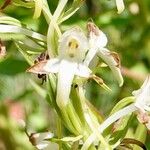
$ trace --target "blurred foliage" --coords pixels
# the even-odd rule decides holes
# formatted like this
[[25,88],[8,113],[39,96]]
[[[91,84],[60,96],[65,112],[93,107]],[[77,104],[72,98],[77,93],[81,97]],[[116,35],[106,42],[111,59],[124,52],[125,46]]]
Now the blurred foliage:
[[[122,69],[125,81],[123,87],[119,88],[112,75],[111,71],[107,68],[103,68],[96,74],[100,75],[112,90],[112,92],[110,93],[102,89],[95,83],[91,81],[86,85],[88,90],[87,95],[88,99],[105,115],[107,115],[115,104],[124,97],[130,96],[133,90],[139,88],[146,74],[150,72],[150,0],[126,0],[125,3],[126,10],[121,14],[117,14],[116,8],[114,0],[86,0],[85,3],[75,15],[61,25],[62,31],[71,26],[78,25],[85,29],[87,21],[92,18],[96,23],[107,35],[109,39],[108,46],[110,50],[114,50],[118,52],[121,58]],[[35,92],[29,81],[32,78],[37,79],[37,83],[40,84],[41,82],[36,76],[32,76],[25,72],[29,66],[22,56],[17,50],[16,46],[11,42],[7,41],[5,43],[7,50],[7,57],[0,61],[0,98],[1,102],[0,109],[0,149],[26,150],[32,149],[25,134],[18,124],[17,126],[14,118],[8,113],[10,108],[7,104],[8,101],[12,101],[15,103],[20,103],[24,106],[25,118],[28,130],[31,131],[42,131],[45,129],[54,130],[57,122],[55,121],[56,115],[49,107],[47,102]],[[34,10],[10,5],[2,11],[2,12],[22,21],[23,24],[34,30],[46,35],[47,31],[47,25],[45,19],[41,16],[38,20],[33,20],[32,16]],[[57,5],[57,1],[50,0],[49,5],[52,12],[53,12]],[[147,138],[147,144],[150,150],[150,135]],[[4,2],[4,0],[0,0],[0,7]]]

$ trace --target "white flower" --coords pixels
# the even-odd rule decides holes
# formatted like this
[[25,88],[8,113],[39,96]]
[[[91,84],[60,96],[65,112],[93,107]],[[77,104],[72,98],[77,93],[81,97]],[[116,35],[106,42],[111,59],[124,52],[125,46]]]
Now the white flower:
[[112,71],[114,75],[118,81],[120,86],[122,86],[123,82],[123,80],[120,69],[120,60],[116,52],[111,52],[106,48],[105,47],[107,43],[107,38],[106,36],[94,23],[90,22],[87,25],[87,26],[89,33],[89,44],[90,48],[85,60],[84,63],[88,66],[95,55],[98,55],[102,60],[106,62]]
[[37,64],[32,67],[28,69],[29,72],[45,74],[52,73],[58,73],[57,88],[57,92],[56,101],[58,105],[60,108],[64,107],[68,104],[71,87],[71,85],[75,75],[82,77],[88,78],[90,76],[91,72],[91,71],[87,66],[83,64],[83,61],[85,57],[86,52],[88,49],[88,42],[86,37],[83,33],[79,28],[72,28],[64,33],[59,41],[58,56],[57,58],[49,59],[51,60],[40,62],[42,63]]
[[30,142],[39,150],[43,150],[47,148],[50,144],[50,141],[47,140],[51,139],[54,135],[54,134],[50,132],[45,132],[41,133],[32,133],[29,137]]
[[147,111],[150,112],[150,76],[148,76],[139,90],[133,91],[133,93],[131,93],[135,96],[136,100],[135,105],[138,109],[139,107],[139,110],[143,112],[143,113]]
[[118,14],[122,13],[125,7],[124,5],[124,1],[122,0],[116,0],[116,4],[118,12]]

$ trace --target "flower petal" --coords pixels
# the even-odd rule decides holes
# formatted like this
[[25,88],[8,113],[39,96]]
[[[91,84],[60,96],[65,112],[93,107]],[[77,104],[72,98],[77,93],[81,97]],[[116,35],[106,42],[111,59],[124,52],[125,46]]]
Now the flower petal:
[[143,112],[148,111],[150,111],[150,76],[148,76],[139,90],[133,91],[133,93],[132,93],[136,98],[135,106],[138,108],[139,108],[139,110]]
[[89,49],[89,50],[84,61],[84,64],[87,66],[89,66],[90,63],[96,54],[97,53],[97,49],[95,48],[96,49],[93,48]]
[[59,59],[55,58],[53,59],[48,60],[44,61],[41,61],[38,63],[32,66],[28,69],[27,68],[27,72],[29,72],[39,74],[46,74],[53,73],[57,73],[59,69],[59,63],[60,63]]
[[118,10],[118,14],[122,13],[125,7],[124,4],[123,0],[116,0],[117,10]]
[[46,72],[53,73],[57,73],[59,71],[60,61],[59,59],[56,58],[48,60],[46,64],[43,68]]
[[57,105],[61,108],[65,107],[68,104],[70,92],[71,90],[71,85],[77,68],[77,63],[75,62],[71,62],[66,60],[62,60],[60,64],[60,66],[58,74],[57,92],[57,96],[56,99]]
[[46,74],[50,73],[48,72],[43,69],[46,64],[47,64],[47,59],[46,61],[42,61],[32,66],[25,71],[37,74]]
[[108,41],[106,36],[105,33],[104,33],[92,22],[88,22],[87,27],[89,36],[89,40],[90,48],[96,48],[105,47]]
[[98,49],[102,47],[102,48],[106,46],[108,40],[107,39],[106,35],[92,22],[88,22],[87,26],[89,37],[89,44],[90,48],[88,52],[84,61],[84,63],[88,66],[96,54],[98,50]]
[[50,143],[51,142],[45,140],[48,140],[54,137],[54,134],[50,132],[43,132],[41,133],[32,133],[29,137],[30,142],[36,147],[40,150],[42,150],[47,147]]
[[100,58],[101,56],[101,60],[102,58],[108,65],[112,71],[116,79],[118,80],[119,86],[122,86],[123,84],[123,78],[121,74],[121,71],[119,67],[120,63],[119,59],[116,53],[111,53],[108,49],[104,48],[100,48],[102,49],[99,49],[98,54]]
[[140,89],[136,90],[131,93],[135,96],[136,96],[142,93],[146,88],[150,87],[150,76],[148,76],[145,80],[143,84]]
[[49,143],[50,145],[50,140],[49,142],[47,141],[43,141],[35,146],[37,147],[36,148],[39,150],[43,150],[48,147]]
[[88,67],[80,63],[79,65],[78,63],[78,66],[76,70],[75,74],[81,77],[83,77],[88,78],[92,72]]

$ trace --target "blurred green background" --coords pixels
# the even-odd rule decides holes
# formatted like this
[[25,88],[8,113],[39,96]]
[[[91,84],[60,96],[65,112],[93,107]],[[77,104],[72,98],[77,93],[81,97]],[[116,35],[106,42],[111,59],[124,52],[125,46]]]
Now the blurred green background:
[[[147,75],[150,71],[150,0],[125,0],[125,11],[121,14],[117,14],[117,8],[116,10],[115,0],[86,0],[84,4],[77,13],[68,20],[61,24],[61,29],[64,30],[69,27],[76,25],[80,26],[86,33],[86,25],[88,20],[92,18],[93,20],[102,31],[105,32],[109,40],[107,47],[112,51],[118,52],[121,59],[123,78],[124,76],[124,84],[120,89],[109,68],[100,68],[98,74],[113,91],[110,93],[102,89],[94,82],[90,81],[87,85],[87,91],[86,95],[93,105],[105,116],[107,116],[115,104],[124,97],[132,95],[132,91],[138,89]],[[27,130],[29,133],[47,130],[55,131],[56,121],[55,117],[56,117],[55,111],[50,107],[46,100],[41,97],[35,90],[29,81],[31,78],[38,83],[41,87],[45,88],[46,85],[41,85],[41,80],[38,79],[36,75],[31,75],[25,72],[29,65],[21,55],[12,41],[4,41],[7,51],[7,55],[5,59],[0,60],[0,150],[30,150],[35,149],[31,145],[22,127],[21,119],[25,120],[27,126]],[[19,20],[30,28],[46,35],[47,29],[47,24],[43,16],[36,20],[32,18],[34,10],[10,5],[2,11],[2,12]],[[52,12],[55,10],[58,1],[49,0],[49,5]],[[150,150],[150,135],[147,138],[147,145]],[[0,7],[4,2],[4,0],[0,0]],[[69,0],[68,7],[73,1]]]

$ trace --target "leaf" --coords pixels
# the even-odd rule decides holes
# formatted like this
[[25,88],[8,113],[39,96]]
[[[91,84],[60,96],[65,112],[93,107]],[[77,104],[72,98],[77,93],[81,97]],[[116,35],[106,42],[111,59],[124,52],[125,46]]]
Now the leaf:
[[115,105],[110,114],[110,116],[121,109],[130,104],[134,102],[135,98],[133,96],[131,97],[127,97],[121,100]]
[[15,58],[10,57],[4,60],[5,61],[0,62],[0,74],[11,75],[15,75],[20,73],[25,72],[25,71],[28,66],[27,62],[26,61]]

